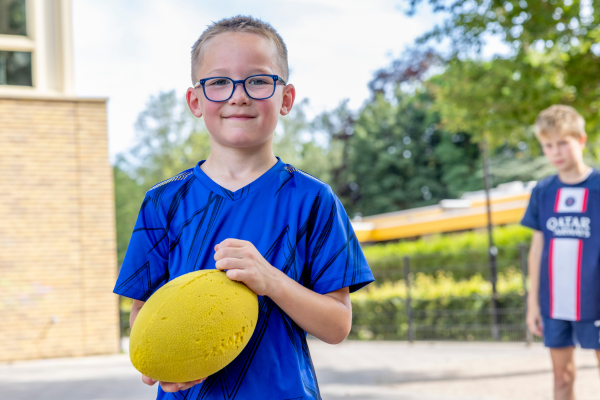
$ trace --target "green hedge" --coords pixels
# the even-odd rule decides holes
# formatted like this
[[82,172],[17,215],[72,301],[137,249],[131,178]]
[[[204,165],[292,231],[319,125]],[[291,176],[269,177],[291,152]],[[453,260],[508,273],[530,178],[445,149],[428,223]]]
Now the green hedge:
[[[478,273],[467,280],[454,280],[451,274],[439,272],[433,276],[421,273],[417,274],[411,286],[411,299],[414,339],[419,340],[491,340],[491,319],[490,314],[491,292],[491,284]],[[351,295],[353,311],[353,325],[349,339],[402,340],[408,339],[408,322],[406,306],[406,287],[404,281],[384,283],[380,286],[368,287]],[[510,341],[525,339],[524,321],[524,288],[521,274],[510,269],[499,275],[498,283],[500,332],[501,340]]]
[[[436,235],[414,241],[405,241],[393,243],[365,246],[363,250],[371,268],[379,282],[403,279],[403,257],[410,257],[411,270],[434,274],[438,271],[451,271],[457,279],[469,277],[479,273],[487,276],[488,264],[488,237],[486,232],[478,231],[472,231],[453,234]],[[519,225],[511,225],[503,227],[495,227],[493,233],[495,245],[498,249],[498,268],[500,272],[520,268],[519,245],[523,244],[528,245],[531,239],[532,231]]]

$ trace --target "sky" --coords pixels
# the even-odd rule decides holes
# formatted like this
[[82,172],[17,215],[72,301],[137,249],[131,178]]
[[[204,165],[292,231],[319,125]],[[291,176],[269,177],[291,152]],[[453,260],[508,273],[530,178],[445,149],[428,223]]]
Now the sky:
[[234,0],[213,1],[169,0],[74,0],[73,4],[73,18],[75,89],[76,95],[82,97],[108,97],[109,153],[112,161],[117,153],[126,151],[133,145],[135,138],[134,123],[150,97],[164,91],[175,90],[184,100],[186,89],[191,85],[190,70],[190,50],[194,42],[211,22],[238,14],[251,15],[270,23],[284,39],[288,48],[290,72],[289,82],[295,85],[298,102],[307,97],[310,102],[309,112],[313,115],[334,108],[344,99],[349,99],[350,108],[358,109],[369,96],[367,85],[376,70],[385,67],[419,36],[433,27],[436,21],[441,21],[441,15],[432,15],[426,7],[414,17],[408,18],[400,7],[405,7],[406,2],[402,0],[266,0],[250,1]]

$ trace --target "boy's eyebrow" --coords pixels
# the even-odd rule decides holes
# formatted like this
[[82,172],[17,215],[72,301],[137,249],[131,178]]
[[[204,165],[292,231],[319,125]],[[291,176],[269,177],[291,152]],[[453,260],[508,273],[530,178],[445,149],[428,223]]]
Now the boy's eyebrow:
[[[268,68],[262,67],[255,67],[247,70],[247,71],[251,71],[246,75],[239,78],[242,79],[252,75],[258,74],[262,74],[273,75],[273,71]],[[221,68],[219,68],[208,71],[206,77],[201,77],[201,79],[205,79],[207,77],[213,77],[218,76],[234,78],[229,76],[229,72],[225,69]]]

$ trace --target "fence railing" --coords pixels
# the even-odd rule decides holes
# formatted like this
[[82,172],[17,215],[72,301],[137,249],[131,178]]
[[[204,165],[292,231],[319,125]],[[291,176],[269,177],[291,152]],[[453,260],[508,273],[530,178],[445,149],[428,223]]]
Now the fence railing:
[[[414,276],[419,273],[433,275],[438,272],[451,273],[458,271],[461,280],[477,274],[491,282],[490,270],[484,253],[479,263],[457,264],[455,254],[452,265],[443,265],[440,260],[448,257],[443,255],[435,256],[418,257],[416,263],[409,257],[398,258],[396,267],[374,272],[377,284],[402,280],[406,286],[405,294],[376,304],[353,304],[353,325],[350,338],[368,340],[463,340],[490,341],[494,340],[531,342],[533,338],[527,329],[525,321],[527,292],[527,246],[521,245],[514,249],[501,249],[500,254],[510,254],[511,257],[498,258],[498,266],[503,270],[517,271],[521,277],[520,292],[503,293],[497,294],[497,302],[492,301],[492,295],[483,296],[478,294],[464,297],[438,297],[423,299],[415,299],[411,294],[416,290],[423,292],[424,288],[416,286]],[[472,261],[478,255],[471,252],[465,257]],[[497,315],[497,324],[494,323],[494,314]],[[496,302],[497,309],[493,309]]]

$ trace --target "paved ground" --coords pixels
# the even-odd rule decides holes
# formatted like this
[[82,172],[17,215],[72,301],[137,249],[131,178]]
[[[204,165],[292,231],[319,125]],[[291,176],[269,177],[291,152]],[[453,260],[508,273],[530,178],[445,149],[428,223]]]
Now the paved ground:
[[[470,400],[478,399],[495,400],[551,400],[551,367],[547,351],[538,344],[528,348],[521,344],[450,343],[418,343],[411,345],[404,342],[345,342],[337,346],[330,346],[312,339],[310,346],[320,385],[322,395],[325,400],[351,399],[394,400]],[[142,400],[154,398],[156,389],[142,384],[138,373],[130,364],[126,354],[111,356],[31,361],[0,365],[0,396],[3,400]],[[579,350],[576,354],[578,370],[576,390],[578,400],[600,399],[600,377],[594,352]]]

